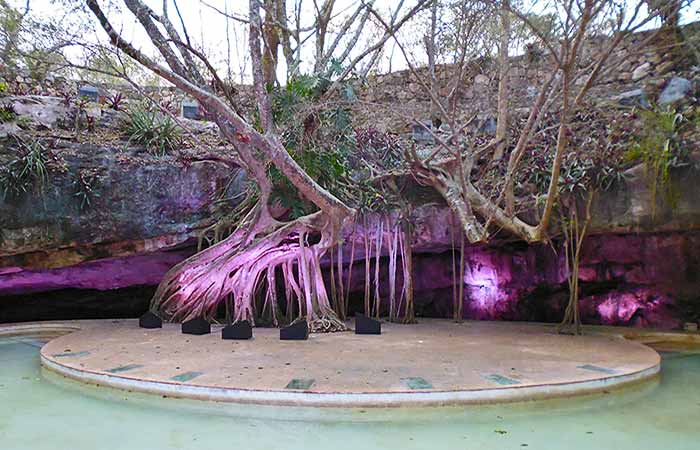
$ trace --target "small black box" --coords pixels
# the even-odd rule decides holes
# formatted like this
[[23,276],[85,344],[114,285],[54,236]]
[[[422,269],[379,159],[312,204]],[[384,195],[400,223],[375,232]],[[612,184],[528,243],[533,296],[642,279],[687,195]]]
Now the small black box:
[[377,320],[368,317],[362,314],[357,313],[355,316],[355,334],[370,335],[381,335],[381,323]]
[[280,340],[308,340],[308,327],[307,322],[303,320],[284,328],[280,328]]
[[202,335],[211,333],[211,328],[210,323],[203,318],[199,317],[182,323],[182,333],[185,334]]
[[222,329],[222,339],[229,340],[246,340],[252,338],[252,327],[249,321],[241,321],[227,326]]
[[162,328],[162,321],[157,315],[150,311],[148,311],[139,318],[139,327],[149,329]]

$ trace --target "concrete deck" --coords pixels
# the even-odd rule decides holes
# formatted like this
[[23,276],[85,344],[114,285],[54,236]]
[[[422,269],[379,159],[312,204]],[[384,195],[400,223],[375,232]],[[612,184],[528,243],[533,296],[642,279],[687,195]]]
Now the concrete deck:
[[147,330],[138,328],[136,320],[81,322],[81,330],[52,340],[41,349],[42,366],[67,377],[94,384],[171,396],[248,403],[320,406],[373,406],[436,405],[504,402],[585,394],[656,377],[661,360],[655,350],[607,333],[574,337],[554,334],[550,326],[520,323],[488,322],[466,322],[459,325],[448,320],[423,320],[416,325],[383,324],[382,336],[360,336],[350,332],[311,335],[308,341],[280,341],[278,329],[254,328],[254,339],[249,341],[223,341],[220,336],[220,327],[212,326],[212,334],[199,336],[181,334],[179,325],[165,324],[163,329]]

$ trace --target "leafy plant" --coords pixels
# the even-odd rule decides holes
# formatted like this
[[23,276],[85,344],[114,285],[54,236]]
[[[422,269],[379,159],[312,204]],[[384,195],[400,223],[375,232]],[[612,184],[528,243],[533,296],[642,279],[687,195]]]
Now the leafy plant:
[[32,121],[31,117],[27,116],[21,116],[16,119],[17,124],[20,128],[24,129],[28,129],[31,125],[33,121]]
[[3,199],[10,198],[16,198],[28,192],[33,192],[42,196],[49,181],[49,173],[47,167],[48,158],[46,154],[46,148],[38,141],[34,141],[30,143],[26,143],[22,141],[18,141],[19,147],[19,155],[13,159],[4,167],[0,169],[0,194]]
[[160,108],[173,114],[177,114],[178,112],[178,108],[176,104],[170,99],[162,99],[159,103]]
[[666,201],[673,205],[675,197],[670,181],[670,170],[675,167],[680,167],[687,164],[687,151],[684,146],[679,145],[679,130],[685,120],[684,116],[673,109],[660,110],[656,109],[639,111],[642,127],[638,141],[631,146],[625,154],[625,159],[630,162],[644,162],[652,200],[652,218],[655,214],[655,205],[658,192],[662,192]]
[[0,82],[0,94],[4,93],[8,90],[8,86],[6,82]]
[[143,145],[155,156],[163,156],[176,148],[181,141],[181,131],[170,117],[158,113],[147,108],[142,104],[135,107],[129,111],[126,132],[129,137],[129,140]]
[[98,180],[97,174],[88,173],[84,171],[79,171],[73,183],[74,192],[74,196],[80,200],[80,211],[87,209],[91,205],[93,200],[97,197],[99,197],[99,193],[96,191],[95,187]]
[[0,123],[4,123],[13,121],[17,116],[16,112],[13,105],[10,103],[0,105]]
[[116,111],[120,111],[124,99],[121,93],[116,93],[116,94],[112,96],[107,98],[107,103],[109,108],[114,110]]
[[[334,192],[338,192],[338,183],[345,176],[346,166],[346,154],[336,147],[327,150],[318,148],[303,149],[302,151],[289,150],[291,155],[307,173],[324,187]],[[274,185],[272,199],[285,208],[289,209],[291,218],[300,217],[315,210],[314,205],[300,197],[297,190],[291,183],[274,165],[269,172]]]

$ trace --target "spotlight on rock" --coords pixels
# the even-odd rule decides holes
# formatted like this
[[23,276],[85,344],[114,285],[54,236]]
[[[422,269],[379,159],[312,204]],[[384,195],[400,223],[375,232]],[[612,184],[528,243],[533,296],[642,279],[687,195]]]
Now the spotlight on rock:
[[303,320],[284,328],[280,328],[280,340],[308,340],[308,327],[307,322]]
[[150,311],[148,311],[139,318],[139,327],[149,329],[162,328],[162,320],[157,315]]
[[368,317],[362,314],[357,313],[355,316],[355,334],[366,335],[381,335],[381,323],[377,320]]
[[227,326],[222,329],[222,339],[227,340],[246,340],[252,338],[252,327],[249,321],[241,321]]
[[182,334],[202,335],[211,333],[211,328],[210,323],[203,318],[199,317],[182,323]]

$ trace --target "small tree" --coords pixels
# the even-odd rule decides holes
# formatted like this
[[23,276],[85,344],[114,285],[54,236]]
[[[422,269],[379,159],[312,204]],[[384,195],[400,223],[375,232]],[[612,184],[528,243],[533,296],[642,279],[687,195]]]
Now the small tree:
[[[170,21],[166,9],[159,15],[140,0],[124,0],[124,5],[137,19],[164,64],[160,63],[125,40],[113,26],[97,0],[86,0],[86,4],[115,47],[136,61],[198,100],[209,118],[217,124],[223,136],[235,149],[241,164],[257,187],[257,201],[242,216],[229,236],[179,264],[167,273],[152,300],[151,308],[172,320],[186,320],[198,316],[213,317],[220,303],[232,301],[234,308],[234,320],[254,320],[255,298],[261,286],[267,286],[264,309],[275,309],[276,279],[281,273],[286,292],[298,299],[300,317],[304,316],[314,329],[332,330],[345,328],[333,308],[321,273],[321,259],[341,240],[341,230],[354,220],[355,211],[309,176],[284,147],[275,122],[269,88],[271,68],[265,69],[265,50],[272,62],[275,57],[271,47],[266,50],[262,42],[266,31],[262,1],[251,0],[249,4],[249,42],[254,88],[259,124],[254,126],[237,113],[227,100],[213,93],[205,81],[205,74],[188,61],[194,58],[204,61],[206,68],[215,73],[205,56],[184,41]],[[270,201],[274,186],[268,170],[271,165],[281,173],[300,196],[315,205],[316,211],[285,223],[273,217]],[[356,57],[329,89],[333,91],[352,70],[352,66],[374,51],[371,47]],[[428,2],[419,0],[393,28],[397,28]],[[275,2],[267,2],[271,9]]]
[[[559,198],[562,163],[572,138],[571,119],[591,89],[614,64],[613,52],[627,35],[646,26],[659,17],[659,12],[645,12],[645,2],[619,5],[607,0],[587,0],[580,2],[561,0],[553,3],[546,16],[555,20],[547,32],[533,16],[520,11],[513,3],[505,1],[493,4],[500,18],[498,71],[499,75],[497,130],[495,139],[486,145],[476,148],[468,123],[462,122],[457,107],[446,107],[437,96],[430,74],[425,75],[413,65],[406,45],[394,34],[395,41],[403,53],[413,75],[430,97],[432,105],[438,106],[442,122],[450,126],[447,135],[437,133],[416,116],[411,119],[432,134],[437,144],[432,152],[420,154],[412,148],[407,154],[411,174],[420,182],[433,188],[441,194],[459,221],[463,234],[470,243],[487,242],[497,231],[531,242],[550,241],[552,217]],[[508,54],[511,18],[527,31],[543,52],[542,60],[551,64],[549,73],[542,82],[517,137],[513,136],[514,146],[509,146],[507,105],[508,95]],[[515,186],[522,172],[522,159],[531,150],[530,143],[545,113],[558,115],[556,142],[548,165],[548,187],[537,196],[543,202],[529,205],[530,197],[517,198]],[[566,230],[570,242],[574,242],[571,257],[577,259],[586,230],[577,226]],[[450,85],[459,86],[464,78],[463,58],[455,58]],[[459,26],[465,29],[484,30],[479,15],[466,15]],[[488,38],[479,44],[467,47],[481,52],[482,61],[489,61],[490,49]],[[505,160],[504,165],[476,166],[491,151],[493,161]],[[578,289],[577,281],[571,280],[573,292],[569,309],[577,308]],[[518,211],[534,212],[537,216],[535,224],[527,220]],[[577,319],[577,313],[566,318]]]

